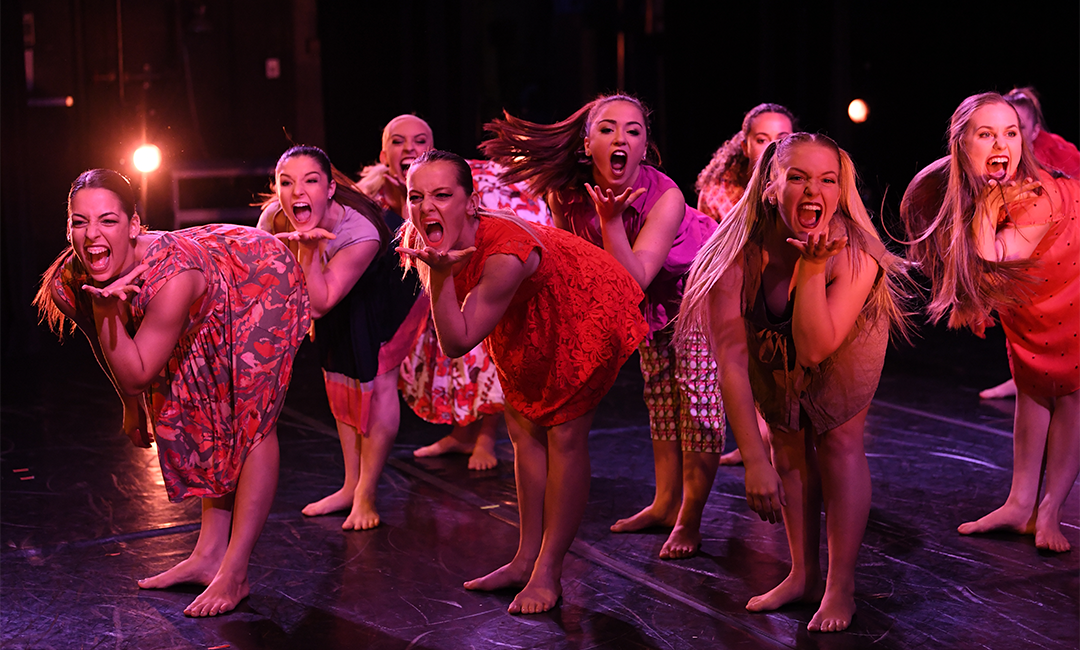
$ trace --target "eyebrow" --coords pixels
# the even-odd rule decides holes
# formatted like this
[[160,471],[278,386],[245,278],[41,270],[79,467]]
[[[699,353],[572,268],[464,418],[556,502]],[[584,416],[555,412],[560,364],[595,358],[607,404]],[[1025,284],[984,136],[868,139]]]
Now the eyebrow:
[[[110,215],[115,216],[119,216],[119,213],[110,210],[97,215],[99,218]],[[85,219],[90,217],[81,213],[72,212],[70,217],[80,217]]]
[[[806,175],[810,175],[810,173],[804,169],[793,166],[789,166],[787,171],[796,171],[802,173]],[[839,171],[829,170],[822,173],[821,175],[830,174],[834,174],[838,175]]]
[[[974,128],[977,130],[984,129],[984,128],[989,129],[995,128],[991,125],[980,125]],[[1008,129],[1012,128],[1019,129],[1019,126],[1016,124],[1011,124],[1003,128]]]
[[[618,122],[614,119],[610,118],[599,120],[598,124],[599,123],[610,123],[615,124]],[[637,125],[643,127],[643,124],[635,120],[633,120],[626,123],[628,125]]]

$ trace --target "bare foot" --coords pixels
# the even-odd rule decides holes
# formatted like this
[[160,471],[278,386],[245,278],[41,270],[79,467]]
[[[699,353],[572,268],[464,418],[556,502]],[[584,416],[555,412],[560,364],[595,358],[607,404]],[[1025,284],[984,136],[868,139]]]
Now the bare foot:
[[742,465],[743,463],[740,449],[736,449],[728,453],[720,455],[719,464],[723,466],[733,466]]
[[1035,532],[1035,514],[1030,510],[1021,508],[1008,503],[978,520],[961,524],[958,528],[958,532],[963,535],[968,535],[1003,530],[1024,534],[1031,534]]
[[465,582],[463,587],[469,590],[486,591],[493,591],[510,588],[520,588],[526,586],[532,571],[532,565],[517,564],[513,561],[480,578]]
[[365,499],[356,499],[353,504],[350,513],[342,525],[342,530],[366,530],[378,527],[381,521],[373,500],[369,501]]
[[848,628],[855,613],[855,603],[853,597],[847,596],[833,596],[827,593],[822,600],[821,605],[808,624],[807,630],[817,632],[839,632]]
[[693,557],[701,547],[701,536],[699,528],[690,529],[690,527],[676,525],[659,552],[659,558],[664,559],[683,559]]
[[1071,545],[1061,531],[1059,522],[1060,512],[1044,512],[1044,509],[1040,508],[1035,524],[1035,544],[1038,549],[1061,553],[1071,550]]
[[198,558],[193,555],[168,570],[152,577],[137,581],[141,589],[163,589],[179,584],[191,584],[210,585],[217,574],[223,558]]
[[458,440],[451,435],[448,435],[438,441],[430,445],[416,449],[413,453],[415,457],[434,457],[452,453],[460,453],[467,454],[473,452],[474,445],[469,443],[465,443]]
[[618,533],[635,532],[653,527],[671,527],[675,525],[678,512],[677,507],[670,510],[659,508],[654,502],[633,516],[619,520],[610,527],[611,532]]
[[508,609],[509,614],[538,614],[549,610],[555,607],[561,597],[561,584],[558,578],[551,576],[547,577],[533,576],[525,587],[513,600]]
[[997,399],[1015,397],[1017,393],[1016,383],[1011,377],[1010,379],[996,386],[980,391],[979,395],[980,399]]
[[195,617],[215,616],[232,610],[245,598],[249,595],[250,591],[246,577],[240,581],[218,574],[203,593],[198,596],[184,611],[185,615]]
[[758,612],[772,611],[792,602],[820,602],[824,593],[824,584],[820,579],[813,581],[811,585],[806,585],[805,577],[795,577],[790,573],[782,582],[767,593],[751,598],[746,606],[746,610]]
[[353,501],[353,491],[342,487],[340,490],[318,501],[308,504],[302,509],[302,513],[307,516],[319,516],[350,509]]
[[497,459],[492,450],[486,449],[478,443],[474,448],[468,462],[468,469],[478,471],[494,469],[498,463]]

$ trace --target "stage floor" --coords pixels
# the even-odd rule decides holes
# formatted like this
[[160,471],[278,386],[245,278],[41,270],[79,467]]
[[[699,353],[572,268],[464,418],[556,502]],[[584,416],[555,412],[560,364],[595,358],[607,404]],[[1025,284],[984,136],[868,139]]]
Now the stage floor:
[[[282,458],[277,500],[250,562],[251,596],[232,613],[209,619],[188,619],[181,611],[200,589],[139,590],[134,580],[162,571],[188,555],[196,539],[200,505],[168,503],[154,452],[135,448],[119,433],[120,405],[79,334],[61,348],[52,343],[31,359],[8,358],[3,361],[0,474],[0,618],[4,648],[268,648],[613,648],[908,648],[1071,649],[1080,646],[1080,549],[1060,555],[1038,553],[1031,536],[1000,534],[962,538],[955,527],[1000,505],[1007,494],[1011,469],[1011,401],[980,402],[975,389],[1002,378],[945,369],[929,344],[919,354],[893,353],[867,421],[866,441],[873,482],[872,510],[857,568],[857,616],[845,634],[807,633],[813,606],[791,606],[766,615],[745,612],[746,600],[774,586],[789,570],[783,527],[762,522],[745,505],[742,468],[721,468],[705,514],[703,549],[692,560],[662,561],[656,557],[667,532],[615,535],[607,526],[650,502],[654,481],[647,420],[635,356],[601,407],[591,435],[592,487],[583,525],[566,561],[562,605],[540,616],[511,616],[505,611],[514,594],[464,591],[461,584],[510,560],[518,540],[511,445],[501,438],[497,470],[468,472],[464,455],[417,461],[410,451],[447,433],[403,411],[402,430],[379,488],[380,527],[369,532],[341,532],[344,515],[304,518],[300,507],[340,487],[341,453],[310,344],[303,347],[279,431]],[[1080,546],[1080,496],[1074,488],[1066,505],[1065,532],[1074,548]],[[1003,358],[1001,346],[985,347]]]

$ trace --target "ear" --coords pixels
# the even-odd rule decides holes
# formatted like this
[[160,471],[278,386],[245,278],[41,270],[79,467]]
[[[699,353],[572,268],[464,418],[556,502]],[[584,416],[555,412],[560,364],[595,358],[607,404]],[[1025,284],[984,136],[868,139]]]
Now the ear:
[[584,151],[586,156],[591,157],[590,144],[588,136],[585,136],[584,141]]
[[134,239],[140,234],[141,230],[141,221],[138,212],[132,216],[130,220],[129,233],[129,238]]
[[379,162],[384,165],[388,165],[388,161],[387,156],[385,151],[380,151],[379,158]]
[[762,200],[772,206],[776,206],[777,202],[775,184],[771,182],[765,186],[762,196]]
[[742,143],[741,148],[743,155],[749,158],[750,156],[748,139],[744,138]]
[[474,191],[469,197],[466,207],[466,214],[471,217],[475,217],[477,213],[480,203],[479,194]]
[[329,183],[328,200],[333,199],[334,193],[335,195],[337,185],[335,180],[331,179]]
[[73,243],[72,242],[72,237],[70,219],[65,227],[66,233],[66,239],[69,244]]

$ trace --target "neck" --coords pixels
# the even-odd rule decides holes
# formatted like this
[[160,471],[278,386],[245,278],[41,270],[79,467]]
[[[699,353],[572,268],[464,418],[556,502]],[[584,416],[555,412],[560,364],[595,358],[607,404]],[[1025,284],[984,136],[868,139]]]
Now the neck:
[[319,223],[319,227],[331,232],[336,228],[336,226],[344,215],[344,207],[336,201],[332,201],[328,204],[326,213]]
[[794,236],[783,224],[777,214],[773,227],[765,229],[763,246],[769,253],[770,259],[784,264],[793,266],[800,255],[799,251],[786,240]]

